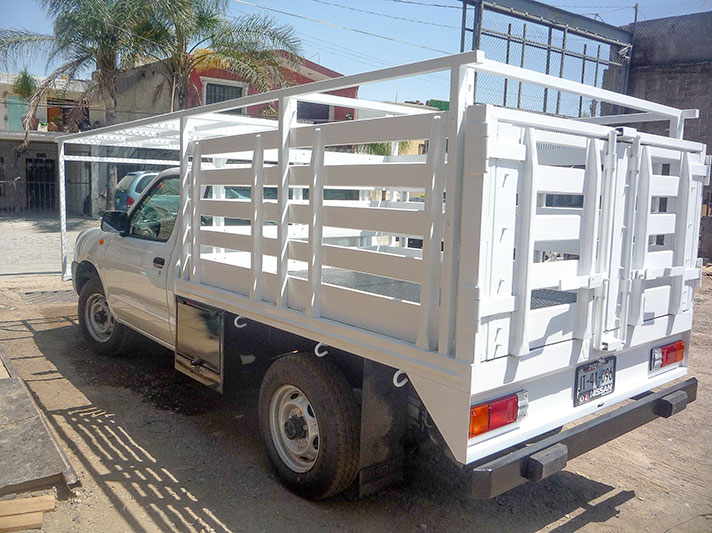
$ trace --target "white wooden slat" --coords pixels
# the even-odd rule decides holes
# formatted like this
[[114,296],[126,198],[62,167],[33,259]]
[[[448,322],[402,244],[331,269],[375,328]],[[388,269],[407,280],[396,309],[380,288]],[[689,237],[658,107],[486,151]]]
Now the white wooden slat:
[[[210,138],[201,140],[202,145],[202,156],[210,156],[224,154],[231,154],[239,152],[252,151],[254,148],[254,133]],[[266,130],[260,133],[263,139],[263,146],[266,148],[277,148],[279,144],[279,130]]]
[[213,185],[220,186],[247,186],[251,185],[252,177],[252,170],[250,166],[247,165],[239,167],[227,167],[212,169],[204,169],[201,173],[201,182],[203,186]]
[[385,117],[353,121],[349,121],[321,124],[317,126],[301,126],[293,127],[291,133],[291,147],[306,147],[311,146],[315,128],[320,127],[323,131],[325,146],[371,143],[419,139],[427,138],[430,132],[431,121],[434,114],[428,113],[426,114],[396,117]]
[[675,176],[654,175],[651,177],[650,190],[651,197],[675,197],[678,195],[679,185],[679,177]]
[[645,321],[668,314],[670,305],[671,289],[670,284],[656,287],[643,289],[642,300],[642,320]]
[[[393,209],[340,207],[330,206],[324,208],[324,222],[326,226],[366,230],[419,237],[424,234],[426,221],[424,212]],[[295,217],[295,221],[304,222]]]
[[419,305],[413,303],[326,284],[322,284],[322,316],[348,324],[408,341],[414,343],[417,337]]
[[578,274],[578,260],[564,260],[562,261],[555,261],[536,263],[532,264],[532,288],[536,289],[558,287],[560,281],[576,277]]
[[676,215],[673,213],[655,213],[649,215],[648,230],[649,235],[663,235],[675,233],[676,221]]
[[646,262],[646,268],[668,268],[673,266],[673,250],[661,250],[659,251],[653,251],[649,252]]
[[[297,99],[286,97],[279,100],[279,131],[278,154],[279,178],[278,188],[277,215],[275,219],[277,223],[278,243],[279,248],[277,256],[277,270],[278,282],[277,307],[282,308],[289,307],[288,299],[289,295],[287,283],[288,275],[289,208],[289,182],[290,148],[295,144],[291,132],[297,120]],[[265,218],[267,218],[267,206],[265,205]]]
[[[419,259],[366,250],[329,245],[323,245],[323,264],[335,267],[416,283],[421,283],[423,279],[423,261]],[[290,247],[290,259],[299,259],[292,256],[292,250]]]
[[526,146],[522,144],[510,142],[502,142],[493,140],[488,147],[488,152],[487,154],[489,158],[516,161],[524,161],[526,157]]
[[[690,198],[693,176],[692,171],[691,154],[683,153],[680,167],[681,173],[679,187],[679,195],[677,205],[675,235],[675,247],[673,253],[673,267],[684,268],[689,255],[688,248],[689,233],[694,233],[693,227],[698,226],[700,214],[694,210],[690,218]],[[683,310],[683,299],[684,283],[681,277],[676,277],[672,280],[669,307],[669,313],[676,314]]]
[[529,325],[530,329],[529,346],[533,349],[549,344],[573,339],[577,318],[575,311],[576,304],[571,303],[541,308],[530,311]]
[[651,156],[657,162],[679,162],[681,156],[680,151],[673,149],[660,147],[646,146],[648,149]]
[[579,195],[583,194],[584,180],[584,169],[571,168],[541,165],[540,170],[538,192]]
[[581,215],[537,215],[534,219],[533,230],[535,242],[536,241],[578,240],[580,231]]
[[[383,187],[398,188],[423,188],[425,184],[426,165],[422,163],[388,163],[384,164],[338,165],[325,165],[324,183],[326,187],[379,188]],[[311,182],[311,170],[309,166],[291,166],[290,171],[290,180],[291,185],[309,186]]]
[[201,278],[201,283],[236,292],[245,295],[249,295],[251,280],[251,269],[235,265],[209,259],[201,258],[199,262],[199,267]]
[[252,239],[251,235],[244,233],[239,233],[216,229],[209,229],[204,226],[201,230],[200,240],[202,245],[233,250],[248,251],[252,251]]
[[251,201],[247,200],[228,200],[206,199],[202,199],[199,203],[199,212],[201,216],[209,216],[231,218],[235,218],[251,220],[253,211]]

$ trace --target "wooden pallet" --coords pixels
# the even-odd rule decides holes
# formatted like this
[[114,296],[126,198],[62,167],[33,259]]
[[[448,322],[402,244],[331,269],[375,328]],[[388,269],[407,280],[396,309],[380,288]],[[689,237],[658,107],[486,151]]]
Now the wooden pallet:
[[50,512],[55,510],[55,497],[52,495],[38,497],[17,499],[4,501],[0,501],[0,533],[32,529],[39,529],[42,527],[43,517],[45,512]]

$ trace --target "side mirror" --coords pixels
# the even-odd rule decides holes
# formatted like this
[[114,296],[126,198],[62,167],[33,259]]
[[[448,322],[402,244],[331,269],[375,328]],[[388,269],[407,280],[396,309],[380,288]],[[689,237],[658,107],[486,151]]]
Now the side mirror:
[[102,231],[111,231],[118,232],[123,235],[128,232],[129,218],[127,212],[115,210],[116,211],[109,211],[104,213],[101,220],[101,227]]

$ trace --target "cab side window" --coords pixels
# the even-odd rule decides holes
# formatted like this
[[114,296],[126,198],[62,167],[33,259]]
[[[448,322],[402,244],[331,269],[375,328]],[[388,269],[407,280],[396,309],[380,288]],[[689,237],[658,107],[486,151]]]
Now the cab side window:
[[166,242],[170,237],[174,228],[180,204],[180,181],[178,176],[172,176],[162,180],[155,184],[140,204],[132,213],[129,230],[129,235],[134,237],[161,242]]

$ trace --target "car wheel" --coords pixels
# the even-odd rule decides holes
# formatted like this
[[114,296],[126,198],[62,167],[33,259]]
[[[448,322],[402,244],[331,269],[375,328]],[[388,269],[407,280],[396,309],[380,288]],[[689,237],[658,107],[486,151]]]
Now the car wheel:
[[126,327],[118,323],[114,319],[105,296],[102,284],[97,278],[92,278],[84,284],[79,294],[78,307],[78,316],[80,327],[84,336],[94,351],[102,355],[117,357],[124,354],[128,347],[128,338],[130,333]]
[[358,473],[359,463],[360,412],[353,390],[339,368],[329,362],[309,354],[293,354],[278,359],[268,370],[262,382],[259,398],[259,424],[269,457],[281,481],[293,492],[310,499],[324,499],[340,493],[352,483]]

